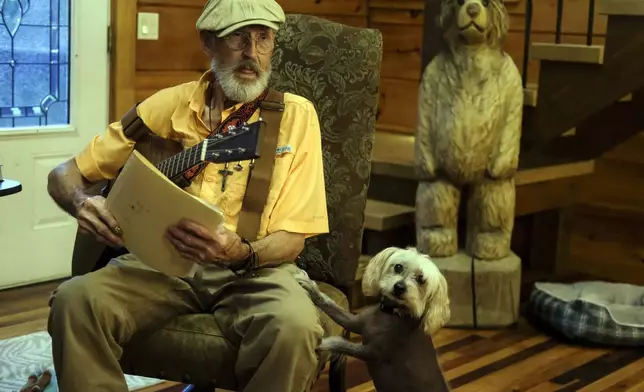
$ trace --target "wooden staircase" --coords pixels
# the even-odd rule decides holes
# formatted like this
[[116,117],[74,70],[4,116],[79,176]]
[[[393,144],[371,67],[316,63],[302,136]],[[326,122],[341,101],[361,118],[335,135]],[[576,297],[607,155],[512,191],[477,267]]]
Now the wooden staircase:
[[[637,0],[598,0],[597,6],[600,13],[608,16],[605,45],[580,45],[556,43],[535,43],[531,45],[531,58],[541,61],[535,107],[527,106],[525,112],[522,151],[526,152],[524,166],[535,166],[544,161],[543,157],[549,157],[548,163],[559,163],[594,158],[611,149],[644,128],[644,55],[644,19],[642,2]],[[559,136],[575,127],[577,131],[574,137],[563,139]],[[624,101],[627,96],[633,99]],[[539,154],[541,159],[535,158]]]

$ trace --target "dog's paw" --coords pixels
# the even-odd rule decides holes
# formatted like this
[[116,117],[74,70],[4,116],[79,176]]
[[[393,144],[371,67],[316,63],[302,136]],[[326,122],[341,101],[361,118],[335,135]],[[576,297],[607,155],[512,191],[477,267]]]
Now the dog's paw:
[[319,292],[319,289],[316,283],[308,277],[308,276],[304,271],[304,274],[299,274],[294,276],[296,280],[309,294],[313,294]]
[[345,340],[344,338],[337,336],[333,336],[329,337],[323,338],[320,344],[317,348],[318,351],[331,351],[344,344]]

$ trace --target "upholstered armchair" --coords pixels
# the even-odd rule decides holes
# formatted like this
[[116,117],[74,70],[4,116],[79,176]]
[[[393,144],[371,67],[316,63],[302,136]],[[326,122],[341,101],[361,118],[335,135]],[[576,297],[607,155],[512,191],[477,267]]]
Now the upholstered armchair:
[[[272,86],[277,89],[304,96],[313,102],[318,112],[321,128],[330,234],[309,239],[299,261],[300,265],[317,281],[325,292],[346,308],[350,307],[346,292],[354,280],[360,254],[366,198],[370,175],[370,162],[376,119],[382,49],[382,38],[377,30],[350,27],[308,15],[288,15],[286,25],[278,34],[276,51],[274,57]],[[237,349],[221,335],[214,319],[210,314],[180,316],[158,330],[136,336],[124,349],[121,365],[125,373],[188,383],[195,390],[212,390],[216,388],[236,390],[234,367]],[[330,390],[344,391],[345,358],[333,358],[330,368]],[[342,335],[346,332],[323,315],[322,322],[326,335]],[[320,358],[320,372],[330,358]]]

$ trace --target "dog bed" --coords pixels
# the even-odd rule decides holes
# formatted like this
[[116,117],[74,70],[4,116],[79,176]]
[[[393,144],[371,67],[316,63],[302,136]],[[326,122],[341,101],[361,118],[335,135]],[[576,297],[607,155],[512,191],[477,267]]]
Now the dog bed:
[[644,287],[627,284],[592,281],[569,284],[537,282],[528,301],[528,315],[548,329],[548,327],[574,342],[582,344],[587,343],[603,345],[636,347],[644,345]]

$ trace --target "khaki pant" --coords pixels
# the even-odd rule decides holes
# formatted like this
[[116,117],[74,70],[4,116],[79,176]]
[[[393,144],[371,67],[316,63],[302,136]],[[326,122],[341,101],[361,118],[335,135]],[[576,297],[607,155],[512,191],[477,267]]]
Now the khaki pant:
[[119,362],[123,346],[137,331],[162,325],[179,314],[208,313],[216,306],[215,318],[228,339],[241,347],[235,366],[236,377],[243,392],[301,392],[309,389],[317,376],[318,360],[315,350],[323,334],[317,311],[305,292],[291,276],[299,269],[293,263],[263,270],[259,277],[240,280],[228,271],[210,269],[204,272],[203,287],[208,290],[198,289],[193,281],[169,277],[146,268],[131,255],[126,255],[112,262],[101,270],[71,279],[60,286],[51,307],[48,327],[53,343],[53,357],[60,390],[64,392],[108,391],[113,392],[128,391]]

